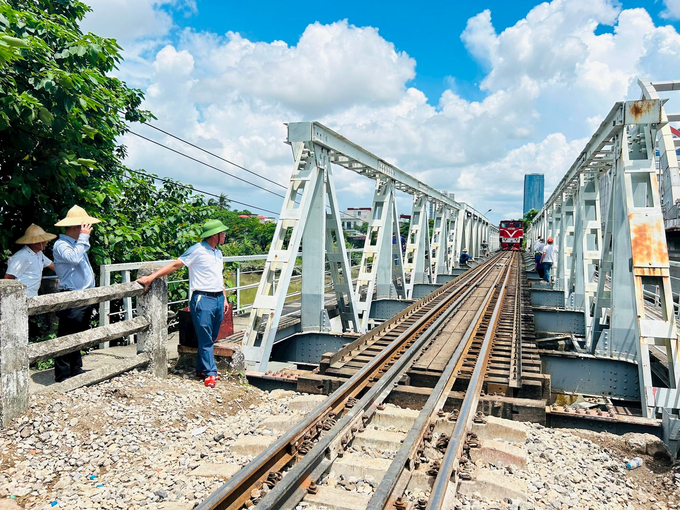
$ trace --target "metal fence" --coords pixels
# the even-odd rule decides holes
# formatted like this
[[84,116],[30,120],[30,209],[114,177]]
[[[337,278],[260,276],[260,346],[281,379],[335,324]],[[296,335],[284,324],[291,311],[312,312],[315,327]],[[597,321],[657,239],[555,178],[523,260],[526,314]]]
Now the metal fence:
[[[243,291],[258,288],[259,282],[241,285],[242,275],[253,274],[262,274],[263,270],[242,271],[239,264],[244,262],[265,261],[268,255],[262,254],[245,256],[224,256],[222,261],[226,264],[237,264],[235,270],[235,286],[228,288],[227,292],[233,294],[236,299],[233,310],[237,314],[244,313],[252,308],[252,303],[244,303],[242,297]],[[151,264],[162,265],[169,264],[173,260],[160,260],[162,261],[125,263],[102,265],[100,269],[100,287],[105,287],[111,285],[115,274],[120,274],[122,283],[131,282],[132,272],[138,270],[141,266]],[[99,307],[100,325],[106,325],[110,323],[111,317],[119,315],[125,320],[133,319],[135,310],[131,297],[127,297],[122,300],[122,310],[115,312],[111,312],[111,302],[102,302]],[[170,289],[177,285],[188,285],[188,279],[168,280],[168,288]],[[353,269],[359,266],[351,264],[351,257],[353,253],[362,253],[363,249],[348,249],[349,265]],[[168,302],[168,306],[186,303],[188,306],[189,296],[188,298]],[[300,295],[301,291],[295,291],[287,294],[286,300]],[[293,281],[301,281],[302,275],[293,276]],[[332,289],[332,283],[327,283],[326,290]],[[298,257],[303,256],[299,252]],[[327,270],[326,274],[331,275]]]

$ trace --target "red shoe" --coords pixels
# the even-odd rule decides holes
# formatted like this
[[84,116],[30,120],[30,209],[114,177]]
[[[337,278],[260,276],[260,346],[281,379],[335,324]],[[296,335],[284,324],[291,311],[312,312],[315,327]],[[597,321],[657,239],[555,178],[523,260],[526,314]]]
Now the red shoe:
[[[196,376],[197,377],[201,379],[205,379],[206,377],[210,377],[205,374],[201,373],[197,373]],[[214,376],[216,381],[222,380],[219,374],[217,374]]]
[[214,388],[216,385],[216,377],[214,376],[209,376],[205,379],[204,383],[206,387]]

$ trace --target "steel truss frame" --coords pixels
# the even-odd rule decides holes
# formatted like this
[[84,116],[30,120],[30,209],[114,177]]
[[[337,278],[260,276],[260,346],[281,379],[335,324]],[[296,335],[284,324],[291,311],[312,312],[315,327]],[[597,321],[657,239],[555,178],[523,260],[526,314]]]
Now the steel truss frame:
[[[656,417],[664,409],[678,409],[680,405],[678,358],[679,348],[671,292],[670,271],[655,159],[655,144],[658,132],[667,126],[668,119],[663,109],[663,101],[657,99],[617,102],[534,220],[531,229],[531,237],[558,235],[557,245],[560,250],[556,273],[563,279],[560,283],[565,293],[565,303],[583,311],[586,319],[586,349],[593,355],[637,362],[643,411],[646,417]],[[659,289],[660,314],[653,311],[643,292],[652,286]],[[666,377],[653,377],[650,353],[667,364]],[[600,199],[604,202],[604,221],[600,211]]]
[[[326,256],[331,267],[331,276],[340,311],[343,331],[363,332],[367,329],[371,304],[374,294],[381,298],[409,298],[415,283],[429,281],[441,267],[450,270],[458,258],[463,245],[478,255],[481,236],[493,241],[497,236],[498,227],[490,224],[486,218],[472,208],[456,201],[376,156],[317,122],[289,123],[287,141],[292,147],[295,162],[285,199],[243,340],[243,348],[248,367],[255,370],[266,370],[283,309],[286,291],[290,283],[298,250],[302,245],[302,305],[301,318],[303,331],[323,331],[328,329],[329,322],[324,303],[325,271]],[[377,181],[372,213],[356,286],[352,285],[334,184],[331,162]],[[399,238],[398,217],[395,196],[397,189],[414,197],[413,219],[418,212],[418,221],[412,221],[409,243],[411,259],[402,260],[401,245],[392,241],[394,233]],[[432,267],[427,208],[427,202],[433,202],[444,218],[453,218],[441,222],[435,254],[434,268]],[[461,215],[472,218],[475,228],[461,220]],[[446,254],[442,254],[442,241],[447,238]]]

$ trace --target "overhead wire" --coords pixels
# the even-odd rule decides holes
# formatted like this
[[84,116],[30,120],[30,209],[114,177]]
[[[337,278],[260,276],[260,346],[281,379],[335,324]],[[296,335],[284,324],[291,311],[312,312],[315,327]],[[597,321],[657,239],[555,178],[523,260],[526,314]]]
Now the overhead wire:
[[143,124],[177,140],[225,162],[273,184],[284,189],[287,189],[287,187],[256,172],[252,171],[245,167],[218,155],[180,137],[162,129],[148,122],[144,122]]
[[285,196],[270,190],[264,187],[230,173],[224,170],[214,166],[168,146],[131,130],[127,132],[172,152],[217,171],[250,185],[277,196],[285,199]]
[[[144,176],[159,181],[175,185],[207,196],[211,196],[217,198],[222,198],[222,196],[217,194],[201,190],[174,180],[162,178],[157,176],[123,167],[127,172]],[[235,203],[249,208],[258,210],[278,216],[279,213],[260,207],[245,203],[229,198],[226,200],[231,203]],[[139,183],[141,182],[136,180],[134,181]]]

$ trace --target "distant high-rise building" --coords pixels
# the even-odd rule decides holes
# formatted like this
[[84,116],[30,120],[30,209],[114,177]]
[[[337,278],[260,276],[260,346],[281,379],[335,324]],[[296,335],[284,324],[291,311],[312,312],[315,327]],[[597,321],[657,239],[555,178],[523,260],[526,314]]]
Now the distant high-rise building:
[[544,204],[544,174],[526,174],[524,177],[524,194],[523,213],[526,214],[530,209],[540,210]]

